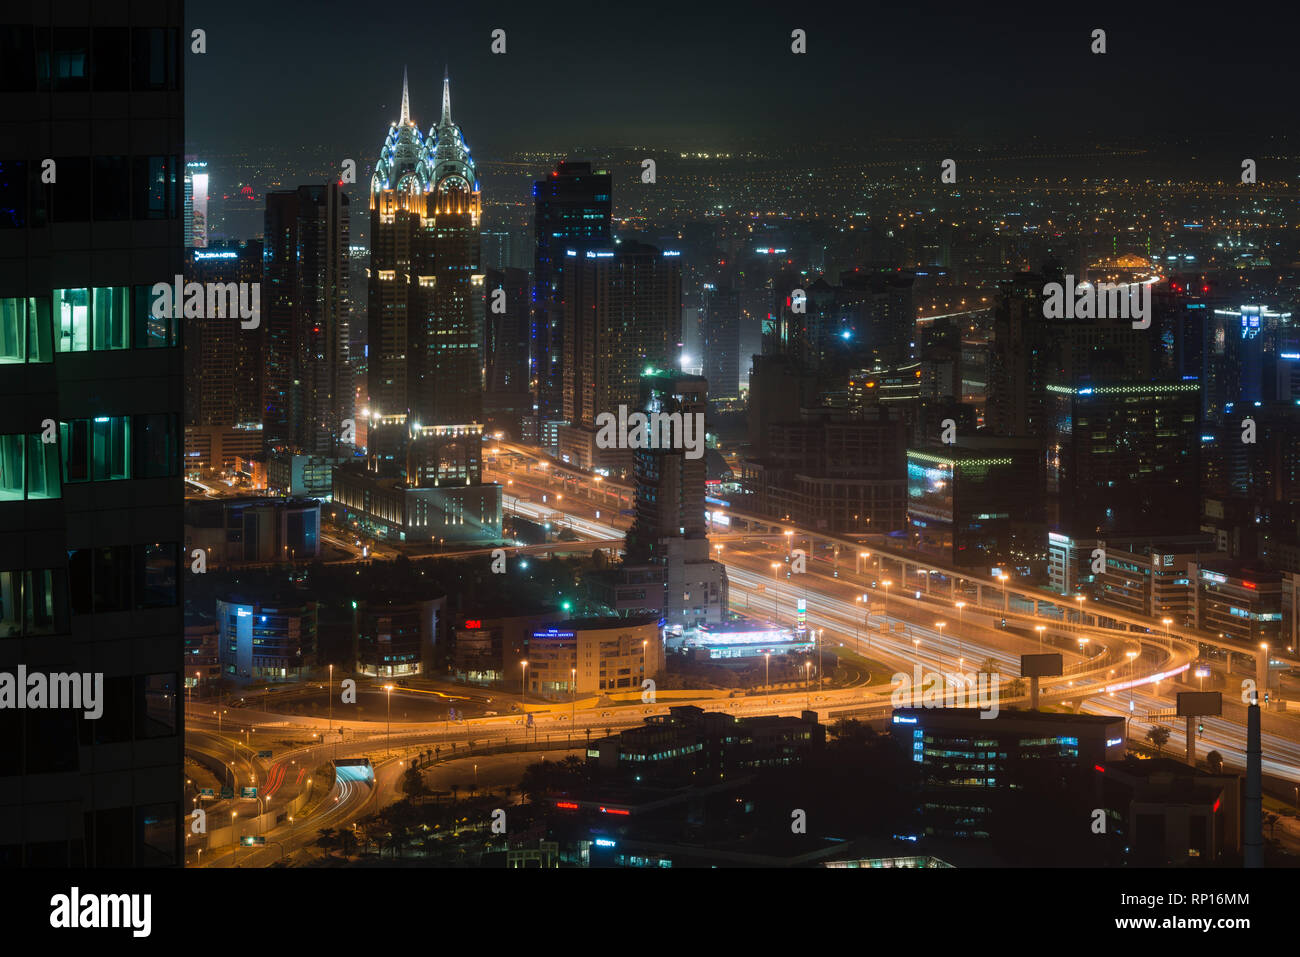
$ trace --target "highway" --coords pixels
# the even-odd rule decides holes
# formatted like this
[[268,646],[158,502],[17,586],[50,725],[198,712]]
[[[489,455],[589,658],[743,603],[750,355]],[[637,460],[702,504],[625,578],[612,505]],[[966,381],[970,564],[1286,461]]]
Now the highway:
[[[793,620],[796,598],[805,598],[809,628],[826,628],[826,638],[909,673],[913,663],[944,672],[972,670],[991,656],[1003,674],[1018,675],[1020,654],[1039,651],[1039,641],[989,627],[1005,618],[1029,629],[1041,622],[1049,649],[1063,653],[1066,675],[1042,681],[1042,703],[1065,702],[1090,713],[1131,714],[1131,737],[1142,740],[1148,727],[1161,724],[1171,729],[1167,753],[1181,756],[1185,745],[1182,719],[1173,718],[1175,682],[1164,676],[1186,670],[1197,657],[1196,641],[1215,645],[1217,636],[1176,628],[1093,603],[1082,607],[1028,588],[941,568],[949,588],[931,589],[928,576],[915,586],[902,587],[903,576],[909,569],[936,568],[934,562],[761,519],[761,530],[710,535],[716,557],[727,566],[733,610],[769,620],[776,608],[783,623]],[[498,457],[495,475],[509,490],[506,508],[520,514],[558,517],[577,534],[606,540],[623,532],[630,521],[611,504],[628,491],[606,480],[583,484],[575,470],[555,466],[537,467],[538,450],[503,442],[502,447],[525,461],[510,468]],[[1264,771],[1291,781],[1300,781],[1300,751],[1293,717],[1266,711],[1263,716]],[[1197,754],[1217,749],[1229,764],[1244,766],[1244,707],[1225,691],[1224,716],[1199,719],[1206,729],[1197,742]],[[804,575],[789,574],[789,547],[836,543],[849,560],[837,564],[823,557],[824,548],[810,548]],[[827,706],[834,709],[847,702],[846,692],[828,692]],[[957,578],[969,583],[970,594],[957,591]],[[1150,633],[1127,631],[1129,625],[1153,629]],[[869,614],[857,599],[868,594]],[[1239,646],[1222,644],[1237,654],[1247,654]],[[860,552],[868,552],[868,561],[854,561]],[[862,706],[870,698],[857,691]],[[1100,627],[1104,618],[1117,627]]]
[[[999,706],[1028,706],[1027,695],[1012,697],[1006,685],[1019,673],[1020,655],[1049,649],[1063,654],[1064,675],[1041,680],[1041,703],[1130,717],[1130,738],[1140,740],[1157,723],[1171,729],[1166,754],[1183,755],[1183,721],[1170,718],[1176,684],[1167,676],[1185,671],[1196,657],[1196,647],[1183,632],[1129,632],[1125,626],[1151,622],[1096,607],[1066,609],[1033,590],[969,576],[946,576],[948,588],[931,588],[929,575],[915,586],[902,587],[908,559],[850,542],[852,561],[841,563],[827,555],[822,536],[771,524],[710,535],[714,556],[727,565],[732,610],[760,620],[793,621],[797,599],[806,603],[806,624],[829,649],[841,646],[909,675],[917,662],[926,671],[971,673],[990,660],[1002,679]],[[334,756],[370,755],[376,766],[376,788],[343,781],[300,816],[268,831],[266,847],[238,847],[239,866],[265,866],[314,844],[322,827],[345,827],[372,810],[398,798],[395,785],[412,751],[431,747],[463,753],[470,745],[518,745],[524,739],[573,743],[641,724],[647,715],[667,713],[670,701],[567,709],[535,713],[531,728],[520,715],[489,716],[457,721],[391,722],[354,719],[336,712],[335,728],[345,721],[356,735],[344,745],[312,745],[278,755],[278,762],[265,768],[237,743],[231,758],[231,727],[254,725],[262,732],[304,736],[324,732],[320,719],[242,707],[225,713],[226,734],[218,735],[210,706],[198,705],[187,719],[187,749],[228,765],[234,784],[261,779],[269,789],[284,781],[284,762],[315,769]],[[629,524],[627,490],[604,482],[585,487],[549,468],[506,467],[497,455],[491,475],[504,486],[505,511],[569,529],[581,540],[573,549],[616,548]],[[802,690],[699,701],[702,706],[740,716],[793,713],[812,707],[826,720],[837,714],[884,718],[892,706],[892,684],[821,689],[815,675]],[[1264,773],[1300,783],[1300,750],[1292,717],[1264,712]],[[1229,765],[1244,766],[1244,708],[1225,693],[1225,715],[1204,718],[1196,753],[1217,749]],[[202,866],[231,866],[236,856],[228,846],[202,854]],[[793,547],[807,543],[806,572],[795,575],[790,562]],[[549,545],[506,548],[511,555],[563,548]],[[210,806],[214,828],[231,808]],[[491,554],[489,548],[447,557]],[[1120,626],[1103,627],[1097,613]],[[886,572],[893,561],[901,574]]]

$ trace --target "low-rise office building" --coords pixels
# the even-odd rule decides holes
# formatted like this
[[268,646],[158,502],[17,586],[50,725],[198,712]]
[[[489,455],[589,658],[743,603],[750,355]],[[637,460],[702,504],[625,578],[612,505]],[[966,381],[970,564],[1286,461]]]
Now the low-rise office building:
[[1229,562],[1211,562],[1200,566],[1192,565],[1197,581],[1197,627],[1228,639],[1233,639],[1254,650],[1263,642],[1276,649],[1282,633],[1282,576],[1277,572]]
[[502,541],[502,488],[496,484],[471,484],[466,480],[435,485],[414,486],[398,475],[378,473],[358,466],[336,468],[333,477],[333,498],[336,508],[349,524],[355,520],[368,532],[399,541],[461,543],[496,543]]
[[1105,570],[1095,578],[1092,590],[1098,601],[1132,614],[1148,616],[1157,620],[1169,618],[1179,627],[1191,625],[1196,615],[1197,584],[1191,570],[1195,564],[1217,557],[1211,535],[1173,540],[1109,541],[1105,543]]
[[991,719],[988,712],[973,708],[900,708],[893,711],[890,730],[922,772],[918,827],[922,835],[953,839],[988,839],[991,835],[991,820],[999,805],[1008,801],[1025,775],[1048,773],[1065,793],[1084,782],[1082,774],[1107,761],[1123,757],[1126,746],[1125,718],[1121,717],[1001,709]]
[[687,705],[670,707],[668,714],[646,717],[644,725],[590,743],[587,757],[601,772],[628,775],[641,782],[654,781],[682,784],[695,780],[716,782],[732,772],[763,767],[783,767],[799,763],[808,752],[825,746],[825,729],[819,722],[817,712],[807,711],[798,716],[759,716],[744,718]]
[[235,567],[246,564],[310,560],[321,557],[320,502],[314,499],[285,499],[253,497],[215,500],[201,499],[186,502],[185,507],[185,543],[187,556],[192,556],[193,549],[203,549],[208,568]]
[[294,598],[282,601],[276,598],[258,599],[233,596],[227,599],[218,599],[216,605],[219,634],[219,653],[223,676],[237,680],[283,681],[298,678],[303,666],[311,664],[316,649],[317,603]]
[[517,689],[523,676],[521,662],[527,660],[528,643],[534,631],[545,629],[565,617],[561,611],[540,611],[511,615],[468,614],[455,624],[452,657],[453,674],[457,680],[475,684],[491,685],[515,683]]
[[655,678],[663,671],[665,660],[661,619],[654,617],[632,618],[607,617],[565,620],[547,628],[532,631],[527,648],[527,665],[522,676],[530,693],[554,696],[640,689],[645,678]]
[[357,602],[356,627],[357,669],[360,674],[380,678],[409,676],[427,673],[434,658],[434,651],[446,604],[445,597],[418,601],[384,600]]

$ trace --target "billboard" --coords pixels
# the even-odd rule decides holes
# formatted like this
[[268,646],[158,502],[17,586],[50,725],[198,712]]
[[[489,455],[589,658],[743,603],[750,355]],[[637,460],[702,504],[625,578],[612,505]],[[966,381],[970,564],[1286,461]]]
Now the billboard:
[[1029,654],[1021,656],[1021,677],[1045,677],[1058,676],[1063,673],[1063,662],[1062,653]]
[[1177,692],[1177,716],[1217,716],[1222,714],[1222,691],[1206,692],[1194,691],[1196,692]]

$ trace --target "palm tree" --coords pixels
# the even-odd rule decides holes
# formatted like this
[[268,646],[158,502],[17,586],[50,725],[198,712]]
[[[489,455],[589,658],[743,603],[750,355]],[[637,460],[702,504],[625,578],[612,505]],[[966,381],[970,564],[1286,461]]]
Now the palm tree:
[[356,848],[357,842],[357,838],[353,830],[349,829],[344,829],[339,832],[340,843],[344,853],[345,861],[350,859],[351,852]]
[[334,848],[340,845],[340,837],[333,828],[324,828],[319,830],[319,835],[315,842],[316,846],[321,847],[327,857]]
[[1270,812],[1264,814],[1263,819],[1264,826],[1268,827],[1270,831],[1270,839],[1275,841],[1275,833],[1276,827],[1280,820],[1280,815]]

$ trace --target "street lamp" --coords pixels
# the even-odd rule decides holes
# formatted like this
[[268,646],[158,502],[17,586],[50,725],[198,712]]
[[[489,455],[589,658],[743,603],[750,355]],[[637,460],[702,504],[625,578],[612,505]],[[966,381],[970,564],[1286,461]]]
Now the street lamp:
[[570,731],[572,731],[576,717],[576,667],[571,670],[571,720]]
[[887,627],[888,623],[887,605],[888,599],[888,590],[892,583],[890,580],[884,580],[881,583],[885,591],[885,599],[883,605],[882,613]]
[[824,628],[818,628],[818,654],[819,660],[818,664],[819,670],[819,693],[823,691],[824,687],[823,656],[824,641],[823,637],[824,633]]
[[391,693],[393,689],[393,684],[386,684],[383,689],[387,692],[387,711],[386,754],[391,754]]
[[1006,584],[1010,576],[1005,573],[1001,573],[998,577],[1001,580],[1004,599],[1004,615],[1009,612],[1008,596]]
[[770,652],[764,653],[765,663],[765,688],[770,688]]
[[810,674],[811,662],[805,662],[805,686],[807,699],[806,704],[807,709],[811,711],[810,684]]
[[862,574],[866,567],[865,560],[869,558],[871,553],[868,551],[863,551],[858,553],[859,564],[858,573]]
[[1173,622],[1173,618],[1166,617],[1162,618],[1162,622],[1165,626],[1166,632],[1166,639],[1172,644],[1172,637],[1170,627]]
[[1130,699],[1128,713],[1126,720],[1126,738],[1128,735],[1129,724],[1133,711],[1133,695],[1134,665],[1135,659],[1139,656],[1139,652],[1134,650],[1130,650],[1125,653],[1129,660],[1130,670],[1130,683],[1129,681]]
[[939,633],[939,650],[936,652],[939,656],[940,666],[942,666],[942,647],[941,649],[943,634],[943,630],[947,623],[946,621],[935,622],[935,626]]
[[967,603],[963,601],[958,601],[954,603],[958,613],[958,628],[956,633],[959,662],[962,655],[961,639],[962,625],[962,611]]
[[526,671],[528,664],[527,660],[521,660],[521,705],[526,699]]
[[1043,653],[1043,636],[1047,626],[1041,625],[1037,625],[1034,629],[1038,632],[1039,642],[1039,653]]
[[333,694],[332,677],[333,665],[329,664],[329,691],[328,695],[329,711],[329,722],[328,729],[332,734],[332,708]]
[[770,563],[774,573],[774,587],[773,591],[774,599],[774,623],[779,626],[779,578],[777,573],[781,566],[781,562]]
[[1075,600],[1079,603],[1079,624],[1082,628],[1084,624],[1084,615],[1083,604],[1086,600],[1084,595],[1080,594],[1075,596]]

